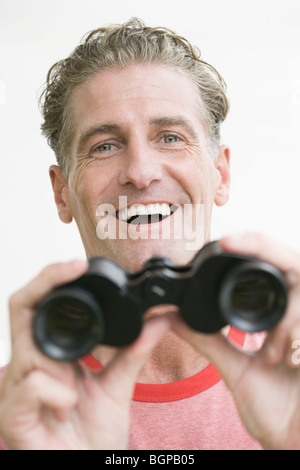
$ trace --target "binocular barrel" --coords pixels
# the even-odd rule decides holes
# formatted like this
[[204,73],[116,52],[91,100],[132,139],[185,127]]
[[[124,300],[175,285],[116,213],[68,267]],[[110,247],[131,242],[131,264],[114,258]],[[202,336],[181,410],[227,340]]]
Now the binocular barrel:
[[142,328],[144,314],[150,306],[165,304],[176,304],[180,309],[183,320],[191,327],[197,331],[205,333],[214,333],[229,324],[244,332],[256,332],[271,329],[279,322],[285,312],[288,292],[283,274],[273,266],[257,259],[223,252],[215,241],[202,248],[189,266],[176,266],[167,258],[153,258],[146,263],[141,271],[137,273],[127,272],[111,261],[100,258],[90,259],[90,267],[86,274],[74,282],[61,286],[52,291],[37,308],[33,324],[33,332],[36,343],[45,354],[55,359],[69,361],[76,360],[87,354],[99,343],[119,347],[129,344],[137,338]]

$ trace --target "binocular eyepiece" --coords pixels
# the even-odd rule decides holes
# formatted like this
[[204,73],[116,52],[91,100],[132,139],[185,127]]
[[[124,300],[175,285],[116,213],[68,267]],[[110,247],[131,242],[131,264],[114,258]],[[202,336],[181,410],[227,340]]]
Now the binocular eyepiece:
[[93,258],[89,260],[89,268],[85,274],[73,282],[60,286],[49,293],[37,308],[33,323],[33,336],[38,346],[45,354],[54,359],[68,361],[76,360],[86,355],[98,344],[120,347],[130,344],[138,337],[143,325],[143,315],[151,307],[164,304],[171,304],[179,306],[183,320],[194,330],[204,333],[215,333],[228,324],[246,332],[257,332],[271,329],[280,321],[286,309],[288,292],[283,274],[274,266],[255,258],[223,251],[217,241],[206,244],[187,266],[175,266],[170,259],[162,257],[150,258],[140,271],[134,273],[125,270],[110,260],[103,258]]

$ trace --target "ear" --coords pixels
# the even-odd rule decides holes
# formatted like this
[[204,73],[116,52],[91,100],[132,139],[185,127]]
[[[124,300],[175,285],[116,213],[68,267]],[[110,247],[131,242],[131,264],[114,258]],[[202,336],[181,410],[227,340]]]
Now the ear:
[[229,198],[230,182],[230,150],[227,146],[223,145],[219,147],[219,151],[217,159],[215,162],[215,167],[217,171],[218,175],[218,184],[216,193],[215,198],[215,204],[218,206],[223,206],[227,202]]
[[52,165],[49,169],[49,173],[52,185],[52,189],[53,189],[56,206],[57,206],[58,214],[62,222],[67,223],[67,224],[72,222],[73,218],[70,205],[69,198],[68,186],[68,182],[63,173],[61,167],[56,165]]

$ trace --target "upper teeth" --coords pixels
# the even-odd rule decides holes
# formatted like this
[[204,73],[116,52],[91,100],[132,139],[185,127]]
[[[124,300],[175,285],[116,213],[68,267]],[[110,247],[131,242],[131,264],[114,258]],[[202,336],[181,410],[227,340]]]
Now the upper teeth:
[[142,204],[134,204],[127,208],[119,209],[119,219],[125,221],[132,217],[140,215],[160,214],[164,216],[167,216],[171,214],[170,206],[166,203],[157,203],[151,204],[146,205]]

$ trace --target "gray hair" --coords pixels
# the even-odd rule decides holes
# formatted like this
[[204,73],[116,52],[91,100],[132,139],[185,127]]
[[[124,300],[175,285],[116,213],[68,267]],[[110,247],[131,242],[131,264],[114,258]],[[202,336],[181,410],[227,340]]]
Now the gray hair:
[[219,145],[220,137],[220,126],[226,117],[229,109],[229,104],[226,94],[226,85],[222,77],[214,67],[202,60],[199,49],[191,45],[185,38],[166,28],[160,27],[154,28],[145,26],[139,18],[134,18],[121,25],[110,25],[93,30],[85,36],[68,58],[59,61],[52,66],[48,73],[45,88],[40,97],[41,110],[44,121],[41,128],[56,156],[57,162],[62,168],[65,174],[68,175],[69,163],[68,151],[72,136],[70,101],[73,91],[93,75],[104,69],[120,68],[133,63],[153,63],[167,66],[183,72],[191,78],[198,90],[205,109],[205,122],[212,154]]

